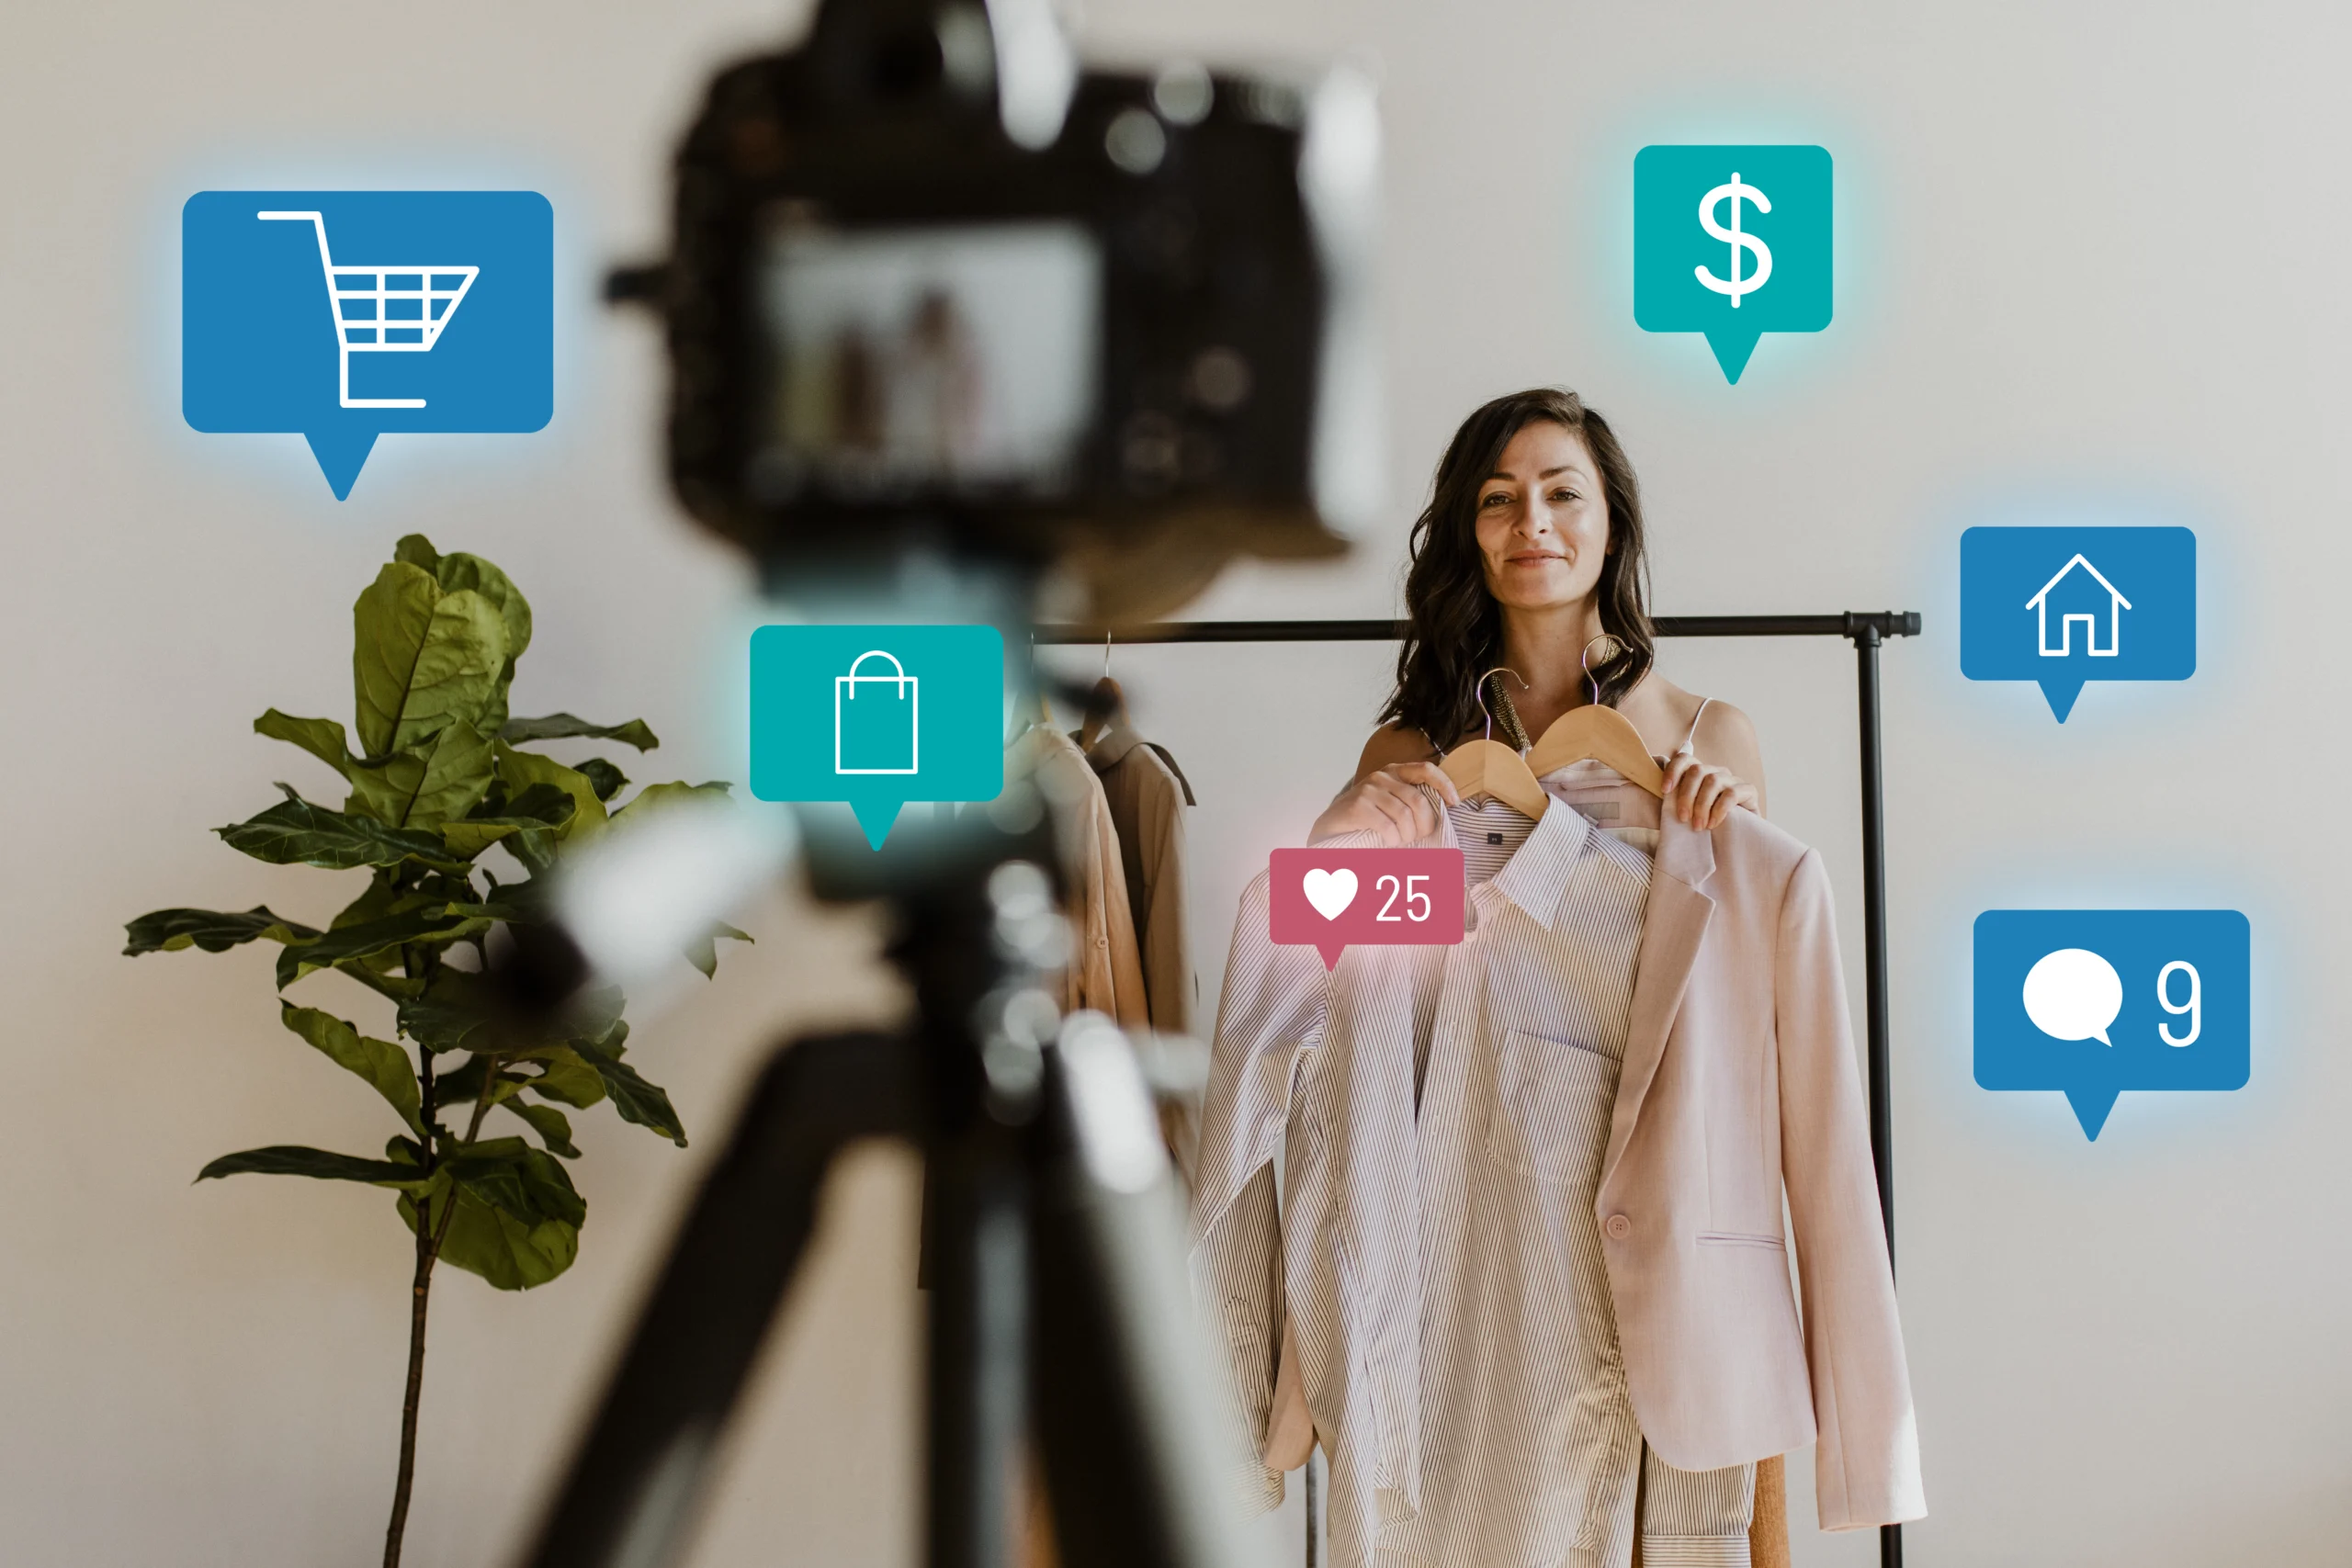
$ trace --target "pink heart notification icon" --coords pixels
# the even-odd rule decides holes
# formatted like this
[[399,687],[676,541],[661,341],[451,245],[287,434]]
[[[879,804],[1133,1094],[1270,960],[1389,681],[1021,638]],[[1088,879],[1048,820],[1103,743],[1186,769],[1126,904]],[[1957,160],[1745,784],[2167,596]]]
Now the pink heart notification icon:
[[1307,870],[1301,879],[1304,895],[1316,910],[1327,920],[1336,919],[1353,902],[1359,885],[1355,872],[1348,869],[1328,870],[1317,867]]
[[1313,945],[1330,968],[1349,945],[1449,945],[1462,942],[1465,931],[1464,855],[1458,848],[1341,848],[1329,845],[1319,848],[1273,851],[1269,874],[1269,911],[1272,940],[1278,943]]

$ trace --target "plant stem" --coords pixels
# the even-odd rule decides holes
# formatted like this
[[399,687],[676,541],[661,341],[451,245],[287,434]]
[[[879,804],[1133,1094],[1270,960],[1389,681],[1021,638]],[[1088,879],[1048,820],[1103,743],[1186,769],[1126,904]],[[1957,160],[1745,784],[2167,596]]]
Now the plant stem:
[[[438,1249],[438,1237],[429,1237],[425,1220],[430,1200],[426,1211],[420,1211],[415,1241],[415,1263],[413,1280],[411,1336],[395,1495],[386,1537],[383,1568],[399,1568],[413,1488],[415,1448],[425,1347],[430,1278]],[[438,1164],[430,1134],[437,1122],[436,1089],[431,1053],[419,1046],[421,1120],[428,1134],[423,1145],[423,1161],[428,1173]],[[447,1208],[454,1212],[454,1190]]]

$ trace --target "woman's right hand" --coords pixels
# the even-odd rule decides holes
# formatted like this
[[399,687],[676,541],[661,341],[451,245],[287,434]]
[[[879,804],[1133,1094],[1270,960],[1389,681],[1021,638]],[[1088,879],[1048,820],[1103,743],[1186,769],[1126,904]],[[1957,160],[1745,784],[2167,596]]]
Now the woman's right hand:
[[1457,787],[1436,762],[1419,761],[1390,764],[1365,774],[1340,793],[1309,830],[1310,845],[1347,831],[1370,831],[1378,835],[1383,845],[1403,848],[1433,837],[1438,833],[1438,814],[1419,786],[1429,786],[1449,806],[1461,803]]

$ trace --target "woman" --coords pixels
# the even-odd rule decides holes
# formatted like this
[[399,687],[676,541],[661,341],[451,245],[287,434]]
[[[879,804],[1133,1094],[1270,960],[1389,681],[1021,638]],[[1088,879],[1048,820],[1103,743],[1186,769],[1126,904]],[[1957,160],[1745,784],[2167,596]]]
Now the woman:
[[[1666,767],[1665,808],[1686,825],[1713,830],[1735,807],[1763,812],[1763,771],[1752,723],[1736,705],[1695,695],[1657,674],[1645,596],[1645,537],[1635,473],[1607,422],[1569,391],[1544,388],[1496,399],[1463,423],[1441,461],[1430,503],[1414,526],[1407,593],[1409,630],[1399,655],[1397,685],[1361,757],[1354,780],[1314,824],[1310,840],[1366,829],[1395,845],[1425,841],[1438,833],[1438,816],[1422,786],[1456,807],[1461,796],[1438,762],[1446,750],[1489,729],[1522,751],[1560,716],[1596,698],[1619,709]],[[1757,1470],[1748,1561],[1757,1568],[1788,1562],[1782,1465],[1774,1458]],[[1310,1438],[1293,1348],[1286,1343],[1275,1426],[1300,1452]]]
[[1466,419],[1442,458],[1430,502],[1414,526],[1406,595],[1410,626],[1399,656],[1397,686],[1361,758],[1354,780],[1313,825],[1311,842],[1347,831],[1374,830],[1385,843],[1412,844],[1437,833],[1436,815],[1420,785],[1456,806],[1459,793],[1437,763],[1446,750],[1486,731],[1491,711],[1498,736],[1523,748],[1563,714],[1599,696],[1630,720],[1668,770],[1667,807],[1685,824],[1713,829],[1735,806],[1763,811],[1763,771],[1752,724],[1736,706],[1690,694],[1657,673],[1647,610],[1644,529],[1634,472],[1606,421],[1569,391],[1546,388],[1495,399]]

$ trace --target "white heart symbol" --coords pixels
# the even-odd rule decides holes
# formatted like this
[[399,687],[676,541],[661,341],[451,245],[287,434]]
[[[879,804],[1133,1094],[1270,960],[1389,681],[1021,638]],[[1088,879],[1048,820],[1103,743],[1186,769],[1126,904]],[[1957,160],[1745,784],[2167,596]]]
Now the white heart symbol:
[[1351,905],[1358,888],[1358,878],[1351,870],[1329,871],[1315,867],[1306,872],[1302,879],[1304,892],[1310,904],[1328,920],[1335,919]]

